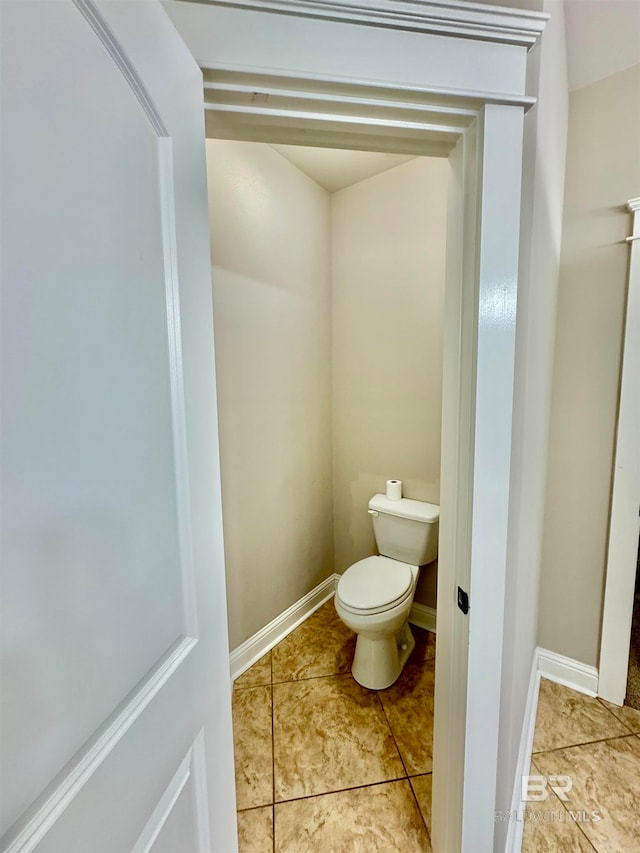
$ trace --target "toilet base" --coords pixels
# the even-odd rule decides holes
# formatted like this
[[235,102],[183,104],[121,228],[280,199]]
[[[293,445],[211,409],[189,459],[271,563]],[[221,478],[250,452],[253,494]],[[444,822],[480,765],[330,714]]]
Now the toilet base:
[[358,634],[352,669],[353,678],[363,687],[374,690],[382,690],[392,685],[399,677],[409,657],[415,646],[415,640],[407,620],[399,631],[384,637],[369,637],[364,634]]

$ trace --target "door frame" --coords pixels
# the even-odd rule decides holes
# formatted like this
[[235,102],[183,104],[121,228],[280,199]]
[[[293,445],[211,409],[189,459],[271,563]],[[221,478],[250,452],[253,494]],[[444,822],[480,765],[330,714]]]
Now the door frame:
[[[434,736],[432,838],[434,851],[493,849],[497,773],[511,445],[523,125],[524,113],[534,100],[526,97],[491,97],[452,92],[382,90],[368,81],[325,76],[265,74],[245,66],[232,68],[200,62],[204,73],[208,137],[287,143],[395,151],[449,157],[450,167],[443,393],[442,470]],[[471,605],[468,618],[457,607],[458,586],[469,593]]]
[[632,216],[632,235],[626,239],[630,246],[630,256],[619,404],[608,545],[598,688],[601,697],[617,705],[623,705],[626,692],[639,536],[640,478],[640,376],[636,368],[640,361],[640,198],[634,198],[626,204]]
[[[246,140],[406,152],[449,157],[451,168],[445,322],[441,509],[433,769],[432,841],[435,852],[493,850],[497,783],[504,636],[518,260],[524,113],[536,100],[525,95],[528,49],[538,41],[548,18],[546,14],[446,0],[207,0],[199,3],[166,1],[164,6],[204,73],[207,135]],[[464,616],[457,605],[458,587],[469,593],[470,611]]]

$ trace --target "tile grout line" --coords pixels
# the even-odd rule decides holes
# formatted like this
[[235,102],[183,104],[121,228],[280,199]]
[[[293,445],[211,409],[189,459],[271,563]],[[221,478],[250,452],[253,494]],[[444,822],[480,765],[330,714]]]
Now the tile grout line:
[[[305,676],[298,678],[289,678],[274,680],[270,683],[277,684],[290,684],[317,679],[325,678],[352,677],[351,671],[337,671],[339,672],[325,673]],[[423,666],[434,662],[435,658],[426,658],[426,659],[408,663],[407,666]],[[266,686],[267,682],[262,685],[248,685],[245,687],[240,687],[235,689],[249,689],[255,686]]]
[[379,702],[401,762],[406,775],[405,777],[409,785],[409,787],[419,814],[425,828],[430,845],[431,843],[431,838],[429,829],[426,824],[426,820],[417,798],[414,787],[411,782],[408,770],[394,734],[393,729],[386,713],[386,710],[378,693],[376,698],[377,698]]
[[[593,843],[589,838],[579,822],[577,821],[569,821],[574,824],[590,846],[593,849],[594,853],[598,853],[597,849]],[[558,801],[565,812],[568,816],[569,811],[566,805],[554,792],[553,795]],[[541,770],[535,765],[532,758],[531,763],[538,772]],[[569,823],[567,820],[565,823]]]
[[408,770],[399,747],[389,720],[385,710],[384,705],[380,697],[379,692],[376,692],[376,698],[380,706],[384,718],[386,722],[401,763],[405,774],[403,778],[409,778]]
[[[640,731],[638,732],[633,731],[629,725],[624,721],[619,718],[604,702],[600,697],[596,697],[596,699],[604,709],[610,713],[614,718],[617,722],[624,726],[627,730],[633,734],[640,734]],[[629,706],[623,706],[621,707],[631,707]]]
[[[378,691],[368,691],[375,694],[375,698],[380,704],[384,720],[387,725],[397,751],[402,768],[403,774],[387,779],[383,779],[376,782],[371,782],[335,788],[330,790],[279,800],[275,800],[275,772],[274,775],[274,807],[281,804],[293,802],[336,793],[367,788],[377,785],[400,781],[409,778],[402,756],[398,747],[392,730],[381,702]],[[322,676],[315,679],[316,681],[332,678],[334,676]],[[348,678],[356,684],[358,684],[349,673]],[[286,682],[297,685],[298,681]]]
[[640,736],[632,733],[617,735],[605,738],[599,738],[594,740],[570,744],[546,750],[540,750],[531,754],[532,761],[535,755],[544,755],[560,751],[593,744],[602,743],[608,741]]
[[[332,673],[326,673],[315,675],[311,675],[299,678],[295,678],[285,679],[247,685],[243,687],[235,687],[236,690],[247,690],[262,686],[269,686],[269,684],[277,685],[284,684],[295,684],[308,681],[335,678],[353,678],[351,672],[336,672]],[[426,664],[431,663],[433,659],[427,659],[425,660],[406,665],[417,666],[422,666]]]
[[[323,791],[318,793],[303,795],[299,797],[295,797],[285,800],[278,801],[273,805],[284,805],[288,804],[316,798],[330,796],[336,794],[340,794],[351,791],[362,790],[369,788],[378,787],[384,785],[393,784],[404,781],[410,781],[410,777],[402,776],[395,778],[346,787],[328,791]],[[248,811],[251,809],[243,809],[243,811]],[[422,775],[431,775],[429,774],[419,774]]]
[[[591,846],[595,853],[599,853],[597,849],[591,840],[587,835],[580,822],[573,821],[577,826],[579,832],[581,832],[583,837],[586,839],[587,843]],[[565,810],[568,812],[565,806]]]
[[[431,844],[431,838],[428,826],[427,827],[425,818],[417,798],[409,773],[400,749],[397,742],[390,722],[383,703],[378,693],[377,697],[396,748],[406,775],[410,790],[429,839],[429,843]],[[427,775],[425,774],[417,774],[420,775]]]
[[[347,791],[358,790],[401,781],[408,780],[407,776],[395,777],[395,778],[341,788],[328,791],[324,791],[314,794],[308,794],[283,800],[279,800],[273,803],[267,803],[260,805],[246,807],[237,810],[238,812],[245,812],[252,811],[267,807],[297,802],[309,799],[347,792]],[[430,775],[428,774],[419,774],[422,775]]]
[[[276,802],[275,791],[275,704],[274,697],[276,684],[287,684],[292,685],[311,680],[353,680],[350,672],[340,671],[308,676],[301,678],[293,678],[274,681],[274,661],[273,650],[269,650],[269,665],[270,673],[268,683],[266,681],[235,687],[240,692],[268,686],[270,690],[271,704],[271,740],[272,762],[272,802],[261,805],[253,805],[247,808],[236,809],[238,813],[261,809],[270,805],[272,814],[272,851],[276,852],[276,805],[327,796],[357,790],[362,790],[408,780],[414,802],[419,812],[430,842],[430,836],[425,819],[416,797],[408,770],[378,691],[375,691],[385,721],[397,752],[404,775],[369,783],[354,785],[343,788],[297,797]],[[427,659],[417,662],[421,664],[429,663],[431,659]],[[416,772],[415,776],[425,775]]]
[[[287,678],[274,680],[273,675],[273,655],[271,655],[271,682],[266,682],[246,685],[245,687],[235,687],[235,689],[241,690],[259,686],[267,686],[267,684],[286,684],[322,678],[346,677],[351,675],[351,671],[342,671],[305,676],[298,678]],[[435,655],[421,660],[411,662],[407,662],[407,665],[415,666],[422,665],[435,662]],[[277,646],[270,650],[271,654]]]
[[277,680],[272,683],[276,684],[294,684],[300,682],[323,678],[352,677],[351,672],[346,672],[324,673],[323,674],[306,676],[299,678],[294,678]]
[[418,801],[416,793],[414,787],[411,782],[411,777],[408,777],[409,786],[415,803],[421,818],[430,843],[431,845],[431,839],[429,827],[427,826],[425,817]]
[[257,811],[266,808],[272,808],[274,804],[272,803],[264,803],[260,805],[254,805],[237,809],[237,814],[244,813],[252,811]]
[[275,843],[275,803],[271,805],[272,815],[272,849],[273,853],[275,853],[275,848],[276,850]]
[[265,683],[260,683],[247,685],[243,687],[235,687],[234,685],[234,690],[238,692],[249,690],[261,687],[267,687],[271,686],[271,682],[263,682]]

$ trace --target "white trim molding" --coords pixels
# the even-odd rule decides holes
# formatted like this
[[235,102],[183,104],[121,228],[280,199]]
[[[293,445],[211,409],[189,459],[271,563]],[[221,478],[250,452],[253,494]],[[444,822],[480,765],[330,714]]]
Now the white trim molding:
[[535,729],[541,673],[538,667],[538,648],[533,656],[518,755],[514,778],[510,817],[505,846],[506,853],[520,853],[524,826],[523,821],[517,819],[518,814],[522,812],[525,805],[522,801],[522,788],[521,781],[523,776],[529,773]]
[[[495,832],[494,809],[501,733],[500,714],[505,607],[496,590],[504,590],[509,502],[518,266],[527,52],[544,27],[546,17],[455,0],[214,0],[198,3],[168,1],[165,7],[205,73],[207,127],[212,134],[230,138],[324,146],[449,155],[451,165],[445,322],[445,362],[443,386],[443,418],[449,425],[442,449],[438,629],[439,642],[434,723],[433,847],[439,850],[493,850]],[[286,632],[280,623],[267,635],[234,653],[234,673],[238,673]],[[457,586],[470,593],[471,607],[466,616],[455,606]]]
[[129,85],[156,133],[160,137],[169,137],[170,135],[155,104],[148,90],[124,49],[93,0],[73,0],[76,7],[85,18],[112,58]]
[[[236,679],[303,622],[335,594],[340,574],[334,573],[230,653],[230,670],[232,683]],[[436,633],[436,610],[418,603],[413,603],[408,621],[415,626]]]
[[192,759],[192,749],[189,750],[167,787],[138,839],[132,849],[132,853],[150,853],[155,842],[187,784],[191,775]]
[[235,681],[238,677],[289,634],[334,595],[337,583],[340,575],[334,573],[326,579],[260,630],[231,652],[230,657],[230,666],[231,680]]
[[598,696],[598,670],[581,662],[542,648],[536,647],[533,655],[526,703],[514,780],[506,843],[505,847],[506,853],[520,853],[524,824],[523,820],[519,819],[527,804],[522,801],[522,777],[529,773],[538,704],[540,681],[542,677],[593,697]]
[[206,764],[204,740],[204,730],[201,729],[184,759],[179,766],[160,799],[133,848],[131,853],[150,853],[167,820],[190,779],[194,787],[196,827],[201,851],[211,851],[210,829],[207,802]]
[[179,637],[151,671],[141,680],[128,700],[124,701],[45,791],[33,807],[34,811],[8,846],[3,848],[3,853],[31,853],[37,846],[69,805],[110,754],[195,647],[199,641],[191,637]]
[[597,668],[582,663],[574,659],[540,648],[536,648],[537,668],[541,676],[587,695],[594,697],[598,695],[598,688],[599,674]]
[[230,7],[300,17],[306,17],[416,32],[500,42],[530,48],[542,33],[549,17],[547,14],[525,10],[518,10],[468,2],[445,0],[353,0],[199,0],[210,5]]
[[632,234],[628,239],[630,253],[617,428],[613,476],[600,659],[600,695],[605,699],[618,705],[623,703],[626,692],[628,672],[628,658],[632,624],[640,521],[639,515],[640,495],[640,376],[637,369],[640,359],[640,197],[627,201],[627,208],[633,217]]
[[436,634],[436,609],[427,606],[416,602],[413,602],[409,617],[409,622],[416,626]]
[[337,75],[322,79],[307,73],[265,73],[257,69],[252,72],[201,63],[204,89],[206,133],[209,138],[224,138],[287,144],[305,144],[312,132],[315,144],[432,156],[447,156],[466,129],[473,123],[482,107],[488,104],[522,107],[527,112],[536,101],[531,96],[509,92],[489,92],[408,85],[401,89],[379,81],[363,84]]

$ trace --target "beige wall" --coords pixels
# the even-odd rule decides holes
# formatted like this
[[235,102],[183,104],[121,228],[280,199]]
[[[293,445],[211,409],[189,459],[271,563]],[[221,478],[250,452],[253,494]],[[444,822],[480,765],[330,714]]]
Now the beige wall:
[[207,154],[212,250],[214,314],[230,646],[237,647],[329,575],[333,569],[331,455],[331,348],[330,195],[267,145],[207,140]]
[[[439,503],[440,441],[445,240],[448,161],[415,159],[331,196],[267,145],[207,140],[207,155],[212,245],[214,314],[230,646],[235,648],[331,574],[376,551],[367,505],[371,495],[384,489],[386,478],[402,478],[406,496]],[[436,570],[432,567],[423,573],[416,600],[435,607]]]
[[546,504],[539,611],[539,645],[591,665],[598,665],[607,536],[629,247],[623,241],[629,232],[629,217],[624,208],[625,201],[640,194],[640,64],[571,94],[567,159],[560,288],[559,292]]
[[[377,552],[367,505],[371,495],[384,490],[386,479],[403,479],[406,497],[439,503],[443,319],[448,161],[434,159],[416,159],[332,195],[334,512],[335,570],[341,573],[356,560]],[[434,570],[423,572],[417,600],[435,607],[435,577]]]

